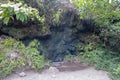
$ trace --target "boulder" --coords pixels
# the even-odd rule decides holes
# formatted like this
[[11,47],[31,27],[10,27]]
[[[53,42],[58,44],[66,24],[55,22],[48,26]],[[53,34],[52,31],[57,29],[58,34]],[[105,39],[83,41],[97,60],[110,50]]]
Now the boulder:
[[[31,6],[38,9],[40,13],[40,15],[42,15],[44,14],[46,22],[45,20],[46,26],[46,32],[44,33],[41,32],[41,25],[36,22],[30,22],[26,24],[19,24],[12,26],[14,25],[9,25],[9,27],[1,27],[1,31],[5,33],[18,39],[22,39],[27,45],[31,39],[28,38],[45,37],[45,38],[40,39],[41,44],[44,50],[43,51],[43,52],[47,58],[53,61],[62,61],[65,55],[69,54],[73,54],[72,55],[76,53],[76,47],[78,40],[79,39],[75,36],[79,34],[76,34],[78,28],[76,28],[76,26],[77,24],[80,30],[81,28],[79,27],[82,27],[80,21],[77,13],[74,6],[71,2],[70,0],[25,0],[26,3]],[[14,24],[16,24],[15,22]],[[78,24],[79,22],[80,24]],[[48,36],[49,34],[49,38]],[[47,35],[47,39],[46,37]]]
[[59,73],[59,70],[55,67],[50,67],[50,68],[43,71],[42,73],[45,74],[55,74]]
[[[31,38],[36,37],[40,37],[50,35],[49,27],[48,29],[47,27],[45,32],[42,32],[42,29],[40,25],[34,24],[29,25],[29,24],[26,26],[18,24],[20,25],[16,26],[12,26],[14,27],[6,26],[0,27],[1,33],[3,33],[13,37],[17,39],[22,39],[26,37]],[[21,28],[21,26],[22,26],[22,27]]]
[[[73,26],[71,25],[75,24],[74,19],[77,19],[78,17],[78,15],[76,11],[74,6],[73,5],[70,0],[26,0],[26,2],[27,4],[33,6],[31,7],[37,8],[40,12],[40,13],[45,15],[46,19],[46,23],[49,25],[56,26],[58,25],[54,22],[57,21],[55,19],[55,15],[57,15],[58,13],[60,23],[59,24],[58,26],[62,25]],[[60,11],[60,15],[59,13]]]
[[26,73],[24,72],[22,72],[20,73],[19,74],[20,77],[25,77],[26,75]]
[[9,60],[19,59],[21,57],[18,55],[19,54],[13,51],[9,51],[11,52],[6,53],[7,58],[11,59]]
[[68,26],[68,27],[70,26],[77,25],[75,24],[79,22],[75,22],[77,18],[77,14],[73,5],[70,1],[71,0],[25,0],[26,3],[31,6],[38,9],[40,13],[40,15],[44,15],[46,19],[45,18],[46,22],[45,20],[46,31],[44,32],[41,31],[41,26],[37,21],[33,22],[23,23],[20,22],[15,20],[15,22],[11,24],[10,24],[7,26],[3,25],[0,29],[2,32],[15,38],[20,39],[27,37],[33,38],[36,37],[43,37],[49,35],[51,35],[51,27]]
[[[43,51],[46,57],[51,60],[54,61],[62,61],[65,55],[70,54],[75,54],[76,50],[76,44],[77,46],[76,42],[78,41],[75,35],[77,31],[75,26],[79,23],[78,15],[73,5],[70,1],[71,0],[42,0],[44,1],[36,0],[29,0],[25,2],[33,7],[38,8],[38,9],[41,13],[41,10],[40,6],[41,3],[44,8],[43,12],[45,16],[46,20],[46,24],[49,26],[48,30],[50,31],[50,35],[49,38],[46,39],[46,38],[42,40],[40,40],[41,44],[43,47],[44,51]],[[79,27],[82,27],[80,24]],[[28,41],[29,40],[25,41],[28,42]]]

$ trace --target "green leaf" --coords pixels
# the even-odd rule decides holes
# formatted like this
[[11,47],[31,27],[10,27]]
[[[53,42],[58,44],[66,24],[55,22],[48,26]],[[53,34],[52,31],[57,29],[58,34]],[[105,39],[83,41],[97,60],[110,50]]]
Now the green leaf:
[[23,14],[20,16],[20,19],[23,23],[25,20],[25,16]]
[[20,16],[20,13],[17,13],[16,15],[16,19],[19,20]]
[[27,21],[27,15],[24,15],[25,21]]
[[11,17],[6,17],[5,19],[4,17],[3,23],[7,25],[8,25],[10,18]]

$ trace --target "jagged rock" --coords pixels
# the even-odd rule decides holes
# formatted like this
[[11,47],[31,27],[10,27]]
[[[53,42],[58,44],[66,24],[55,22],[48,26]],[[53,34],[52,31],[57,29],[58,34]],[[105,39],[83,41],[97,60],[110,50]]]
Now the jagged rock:
[[21,56],[17,55],[19,54],[13,51],[9,51],[11,52],[6,53],[6,56],[11,60],[17,59]]
[[[80,23],[75,21],[79,21],[78,18],[78,14],[77,14],[75,9],[73,5],[70,1],[71,0],[43,0],[43,2],[39,2],[42,0],[28,0],[27,3],[28,4],[32,6],[33,7],[38,8],[39,11],[41,11],[41,9],[40,4],[42,3],[44,7],[44,10],[43,10],[45,14],[46,20],[47,25],[49,25],[50,34],[49,38],[46,39],[46,38],[42,40],[40,40],[42,47],[43,45],[44,51],[43,51],[45,55],[48,59],[50,59],[54,61],[62,61],[65,55],[70,54],[75,54],[76,50],[76,41],[77,43],[76,37],[75,35],[77,31],[75,27],[77,22],[77,24]],[[59,12],[60,10],[60,15],[61,13],[59,20],[60,21],[59,24],[55,24],[57,23],[54,20],[55,13],[56,15],[58,11]],[[82,27],[80,24],[79,27]],[[28,41],[29,40],[25,41],[28,42]]]
[[[70,26],[75,25],[74,19],[76,18],[77,14],[75,10],[73,5],[71,4],[69,0],[26,0],[26,3],[31,6],[36,8],[40,11],[40,15],[45,15],[46,19],[46,31],[44,32],[42,32],[41,26],[37,21],[35,22],[31,22],[22,24],[22,23],[18,21],[19,22],[15,22],[10,24],[6,27],[7,26],[0,27],[0,30],[4,33],[9,35],[15,38],[20,39],[27,37],[33,38],[34,37],[41,37],[46,36],[51,34],[50,27],[51,29],[51,25],[56,27],[57,26],[64,26],[62,25],[66,26],[64,25]],[[60,23],[56,23],[56,20],[54,19],[55,13],[56,15],[59,10],[60,12],[60,17],[59,19]]]
[[18,74],[20,75],[18,76],[22,77],[26,76],[26,73],[24,72],[22,72]]
[[22,26],[22,28],[20,25],[16,27],[8,27],[10,26],[6,27],[2,27],[0,28],[3,33],[8,34],[8,35],[13,37],[17,39],[21,39],[27,37],[31,38],[36,37],[40,37],[50,35],[50,33],[49,28],[46,28],[46,32],[42,32],[41,29],[42,28],[38,25],[28,25],[28,27],[26,27]]
[[[75,24],[74,19],[77,18],[78,18],[77,13],[74,6],[73,5],[70,0],[25,0],[27,4],[31,5],[32,7],[39,8],[37,9],[41,12],[44,12],[45,13],[46,21],[47,24],[55,26],[57,25],[54,21],[54,15],[57,14],[57,13],[59,10],[61,14],[60,17],[60,24],[58,25],[65,25],[70,26]],[[43,7],[44,8],[41,8],[41,4]]]
[[[59,73],[59,70],[55,67],[51,67],[48,69],[43,71],[42,73],[47,74],[45,73],[50,74],[54,74]],[[52,76],[55,77],[55,75]]]

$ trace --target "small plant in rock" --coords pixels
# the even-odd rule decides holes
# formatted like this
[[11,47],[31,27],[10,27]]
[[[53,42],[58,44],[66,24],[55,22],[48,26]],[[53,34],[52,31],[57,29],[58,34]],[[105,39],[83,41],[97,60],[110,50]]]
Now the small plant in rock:
[[58,26],[59,26],[60,23],[61,11],[57,11],[54,15],[53,13],[53,23]]
[[69,54],[65,56],[64,61],[67,62],[81,62],[79,55],[75,56],[77,55],[73,55]]
[[74,57],[76,56],[70,54],[68,55],[66,55],[64,60],[68,62],[73,62],[74,61]]

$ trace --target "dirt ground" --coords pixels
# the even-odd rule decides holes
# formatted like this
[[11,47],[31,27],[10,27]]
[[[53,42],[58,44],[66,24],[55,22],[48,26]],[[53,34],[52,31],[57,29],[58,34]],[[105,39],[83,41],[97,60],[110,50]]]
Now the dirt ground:
[[43,70],[41,73],[38,73],[30,70],[26,71],[24,71],[24,72],[26,76],[22,77],[21,78],[18,74],[14,74],[16,73],[10,75],[3,79],[0,80],[110,80],[110,78],[108,76],[107,72],[103,71],[99,70],[101,71],[95,70],[95,68],[82,63],[70,63],[60,62],[58,63],[53,63],[51,67],[48,69]]

